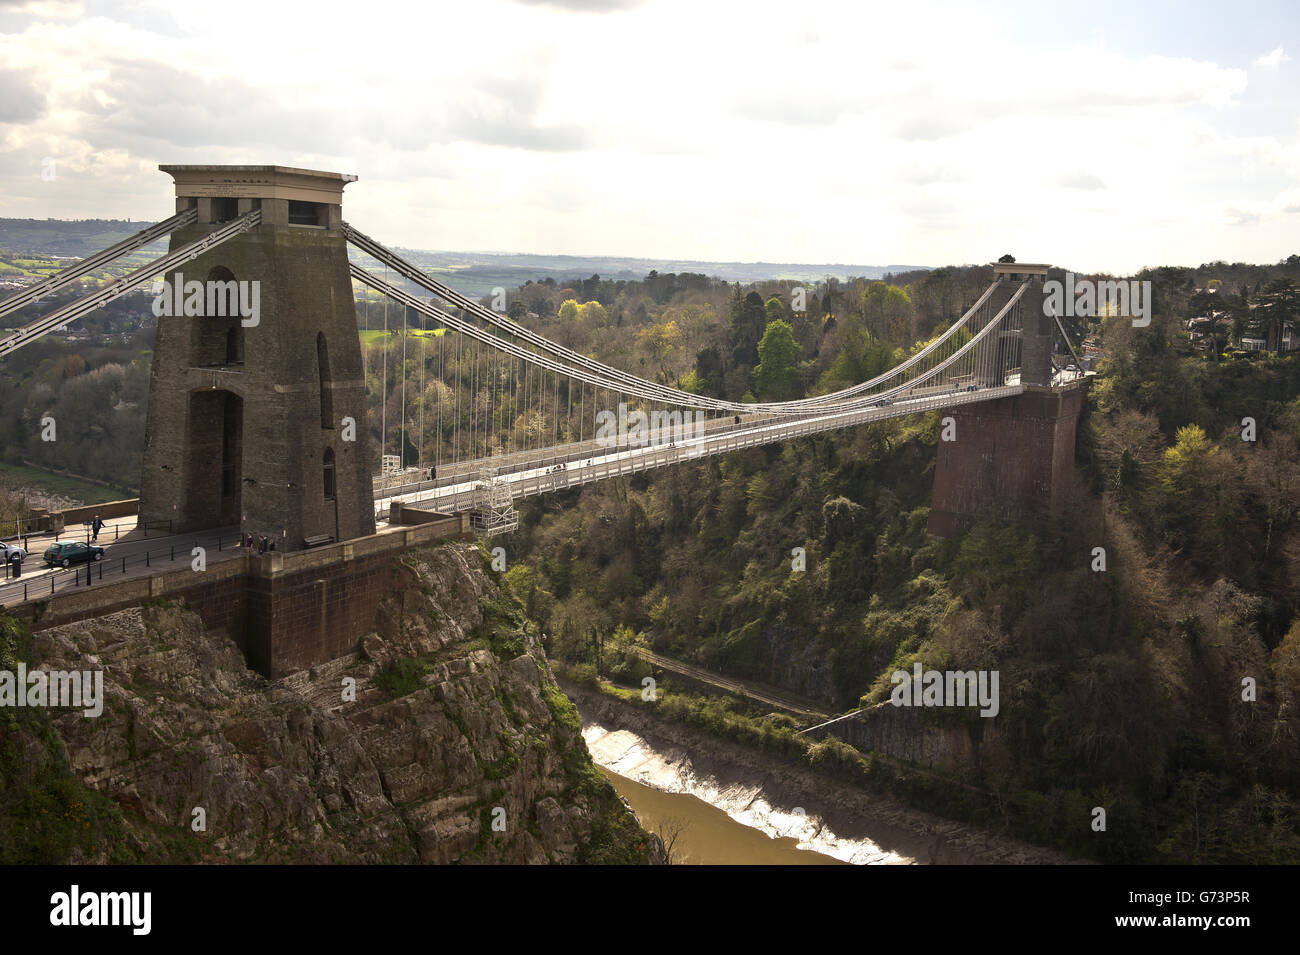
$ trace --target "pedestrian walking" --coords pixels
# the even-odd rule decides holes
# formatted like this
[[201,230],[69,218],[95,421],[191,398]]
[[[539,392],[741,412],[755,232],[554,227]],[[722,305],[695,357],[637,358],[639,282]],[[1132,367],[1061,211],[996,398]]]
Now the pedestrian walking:
[[97,541],[98,534],[105,524],[97,513],[92,520],[92,541]]

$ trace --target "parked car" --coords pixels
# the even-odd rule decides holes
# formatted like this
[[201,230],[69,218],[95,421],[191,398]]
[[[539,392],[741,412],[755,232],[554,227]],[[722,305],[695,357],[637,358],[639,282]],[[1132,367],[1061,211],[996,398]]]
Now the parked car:
[[101,560],[104,554],[104,548],[96,545],[89,545],[83,542],[64,542],[52,544],[44,553],[43,558],[46,567],[60,566],[66,569],[70,564]]
[[26,553],[24,549],[17,545],[12,545],[0,542],[0,554],[4,561],[17,561],[25,559]]

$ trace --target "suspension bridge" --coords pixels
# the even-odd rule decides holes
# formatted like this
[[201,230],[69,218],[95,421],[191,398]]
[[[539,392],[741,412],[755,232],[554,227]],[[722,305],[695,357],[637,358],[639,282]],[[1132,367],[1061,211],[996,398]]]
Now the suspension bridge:
[[[130,291],[184,274],[173,314],[160,315],[155,345],[139,510],[141,523],[165,522],[180,534],[215,529],[278,532],[281,554],[364,538],[410,507],[440,515],[467,514],[480,535],[505,533],[517,526],[516,502],[525,497],[880,420],[942,409],[969,416],[981,408],[1004,410],[973,421],[964,461],[950,460],[949,510],[970,511],[971,490],[993,497],[1020,473],[1036,474],[1026,493],[1051,496],[1064,432],[1072,448],[1075,410],[1015,404],[1027,394],[1059,395],[1084,375],[1067,337],[1042,303],[1047,265],[992,265],[989,285],[955,322],[888,371],[840,390],[788,401],[740,402],[695,393],[615,367],[562,345],[453,288],[342,219],[341,192],[355,177],[275,166],[162,166],[177,182],[175,215],[0,302],[0,320],[23,322],[0,336],[0,359]],[[385,306],[382,368],[365,368],[355,306],[357,288],[366,288],[400,309],[402,334],[393,345]],[[21,311],[167,236],[168,253],[24,323]],[[1023,461],[1002,462],[999,474],[987,474],[989,458],[1009,457],[986,424],[1008,409],[1017,429],[1027,417],[1048,427],[1020,433],[1020,457],[1050,459],[1045,472]],[[371,448],[365,392],[378,371],[380,448]],[[259,283],[261,316],[251,323],[235,298],[245,282]],[[420,401],[407,402],[405,393],[412,358],[418,371]],[[401,446],[396,474],[383,469],[395,429]],[[401,398],[389,393],[388,360],[397,349],[398,382]],[[403,452],[416,432],[414,461]],[[438,381],[431,403],[425,377]]]

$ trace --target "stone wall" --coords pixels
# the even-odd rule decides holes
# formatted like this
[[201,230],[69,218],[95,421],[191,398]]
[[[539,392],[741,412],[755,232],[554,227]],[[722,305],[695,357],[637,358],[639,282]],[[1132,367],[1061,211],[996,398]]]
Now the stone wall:
[[1050,512],[1058,506],[1065,479],[1073,465],[1077,425],[1086,393],[1086,380],[1057,389],[1030,389],[1021,395],[957,407],[942,412],[955,420],[955,440],[939,442],[928,532],[939,537],[954,536],[976,519],[1011,520]]
[[919,708],[895,706],[889,703],[883,703],[871,708],[859,710],[807,730],[804,734],[817,741],[832,735],[864,752],[877,751],[921,767],[977,776],[982,774],[982,755],[990,745],[1000,742],[990,720],[981,720],[974,731],[966,723],[936,724],[932,716]]
[[161,598],[182,601],[201,617],[207,630],[224,632],[239,646],[251,668],[273,679],[332,660],[351,652],[360,636],[377,628],[376,617],[383,594],[392,589],[395,572],[405,551],[450,538],[469,538],[468,515],[455,515],[405,530],[374,535],[305,552],[258,554],[244,552],[237,557],[214,562],[202,573],[187,569],[60,592],[50,598],[19,605],[12,612],[38,631],[127,609]]
[[399,554],[389,552],[344,561],[325,568],[308,568],[292,573],[250,575],[245,591],[247,608],[244,629],[248,641],[243,648],[253,669],[276,678],[353,652],[360,636],[377,629],[376,613],[383,595],[392,587]]

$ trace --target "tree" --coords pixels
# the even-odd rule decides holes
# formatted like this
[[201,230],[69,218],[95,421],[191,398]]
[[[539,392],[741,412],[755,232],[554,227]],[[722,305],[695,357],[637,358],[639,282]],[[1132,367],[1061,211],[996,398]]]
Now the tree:
[[1195,424],[1178,428],[1175,444],[1164,451],[1159,470],[1160,480],[1167,493],[1179,497],[1187,497],[1203,486],[1209,461],[1220,449],[1210,441],[1203,429]]
[[787,322],[779,319],[768,324],[762,339],[758,346],[759,364],[756,370],[755,386],[760,399],[774,401],[785,401],[798,397],[797,365],[800,353],[800,348],[794,337],[792,328]]
[[756,292],[749,292],[737,306],[735,295],[732,301],[730,339],[735,363],[752,369],[759,361],[757,346],[766,326],[766,312],[763,300]]
[[565,300],[561,305],[558,311],[558,318],[561,323],[570,323],[578,320],[580,306],[576,300],[570,298]]
[[678,865],[683,864],[684,854],[679,854],[676,847],[681,835],[689,826],[687,822],[680,817],[670,817],[660,821],[654,834],[662,846],[662,864],[667,865]]
[[768,323],[778,320],[782,320],[786,318],[786,312],[784,303],[777,296],[772,296],[767,299],[764,306],[766,319]]
[[718,397],[722,397],[724,386],[724,370],[721,356],[717,347],[709,346],[697,352],[695,372],[700,394]]
[[398,445],[401,458],[401,462],[403,466],[415,465],[419,463],[419,456],[417,447],[411,438],[410,434],[405,427],[400,430]]
[[911,300],[904,289],[879,281],[869,283],[861,299],[861,308],[868,330],[879,339],[896,344],[908,343],[911,335],[913,311]]
[[836,355],[822,383],[825,391],[870,380],[884,372],[894,364],[892,350],[859,324],[844,329],[842,336],[842,346]]
[[643,327],[637,332],[636,337],[638,344],[646,349],[657,367],[660,380],[667,380],[671,360],[681,348],[683,335],[676,321],[670,320]]
[[608,323],[608,315],[603,305],[593,300],[585,303],[579,307],[579,316],[584,325],[590,328],[604,328]]
[[867,510],[843,495],[826,501],[823,505],[822,512],[825,545],[828,552],[833,550],[842,542],[857,543],[864,535],[869,526],[869,516]]
[[1173,547],[1189,546],[1187,557],[1200,567],[1213,566],[1222,562],[1244,563],[1249,560],[1247,540],[1242,536],[1242,527],[1246,523],[1241,471],[1228,454],[1210,440],[1202,428],[1195,424],[1178,428],[1175,444],[1164,451],[1158,470],[1159,480],[1167,502],[1160,512]]

